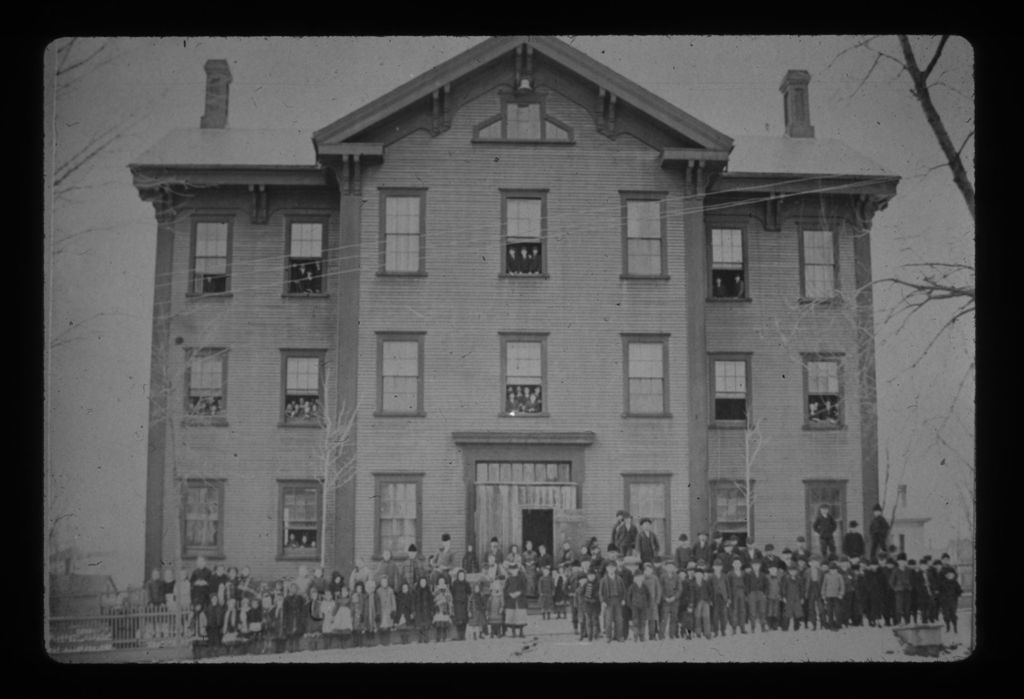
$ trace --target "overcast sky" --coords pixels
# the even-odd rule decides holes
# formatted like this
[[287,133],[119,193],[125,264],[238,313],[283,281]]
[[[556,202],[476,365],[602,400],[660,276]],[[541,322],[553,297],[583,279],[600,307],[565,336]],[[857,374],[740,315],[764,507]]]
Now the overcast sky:
[[[156,225],[152,207],[139,201],[126,164],[173,128],[197,127],[203,110],[204,62],[212,57],[228,59],[232,73],[229,125],[235,128],[319,128],[486,38],[478,37],[339,38],[186,38],[115,40],[108,53],[114,59],[84,70],[68,89],[47,88],[49,133],[57,138],[46,151],[47,162],[62,162],[112,126],[121,136],[68,181],[73,189],[53,202],[48,230],[47,320],[52,348],[47,355],[47,420],[49,501],[82,549],[115,552],[109,562],[119,584],[138,583],[142,574],[149,366]],[[896,275],[903,265],[932,261],[974,264],[973,224],[949,174],[930,128],[893,61],[882,58],[865,84],[860,85],[876,56],[863,48],[840,56],[859,37],[607,37],[562,37],[581,50],[727,135],[782,133],[781,77],[790,68],[809,70],[811,115],[818,138],[838,138],[904,178],[892,204],[877,216],[871,233],[875,279]],[[973,463],[973,318],[943,335],[922,361],[914,362],[953,309],[936,307],[903,328],[880,322],[898,298],[893,289],[876,290],[880,452],[894,464],[890,490],[901,480],[909,485],[911,508],[933,518],[927,533],[940,546],[964,523],[956,485]],[[973,50],[965,40],[953,38],[936,68],[933,97],[957,146],[974,128]],[[932,54],[935,39],[914,39],[922,63]],[[898,57],[895,38],[878,40],[877,47]],[[84,40],[77,50],[84,56],[101,40]],[[973,173],[972,140],[963,151]]]

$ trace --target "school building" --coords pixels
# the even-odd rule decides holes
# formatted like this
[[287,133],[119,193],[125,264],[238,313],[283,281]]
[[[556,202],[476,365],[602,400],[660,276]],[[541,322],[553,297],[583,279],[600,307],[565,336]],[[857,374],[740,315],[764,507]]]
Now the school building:
[[139,194],[155,206],[157,229],[146,534],[146,566],[199,556],[250,567],[257,578],[292,573],[298,560],[342,568],[388,549],[401,558],[411,542],[429,554],[447,531],[457,552],[497,536],[504,547],[527,539],[553,547],[594,535],[606,544],[617,509],[652,518],[664,550],[671,551],[679,534],[718,529],[781,545],[806,534],[819,504],[829,503],[844,528],[849,518],[867,521],[878,494],[870,245],[871,217],[895,195],[898,178],[836,139],[816,138],[809,106],[809,73],[792,69],[780,78],[779,136],[727,136],[556,38],[493,37],[313,133],[293,130],[238,130],[227,125],[231,69],[224,59],[206,62],[205,110],[199,127],[173,131],[130,164]]

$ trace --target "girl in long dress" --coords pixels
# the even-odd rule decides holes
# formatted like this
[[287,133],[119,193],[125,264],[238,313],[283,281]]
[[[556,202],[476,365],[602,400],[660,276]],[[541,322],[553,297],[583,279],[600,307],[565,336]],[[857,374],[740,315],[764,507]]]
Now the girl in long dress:
[[357,581],[353,587],[351,599],[353,644],[356,648],[362,646],[364,634],[370,630],[370,625],[368,619],[368,597],[366,592],[365,585],[362,581]]
[[375,591],[376,603],[376,618],[379,642],[385,645],[390,645],[391,630],[394,624],[394,617],[396,609],[396,599],[394,591],[390,586],[389,577],[380,577],[379,584]]
[[434,610],[433,621],[437,642],[444,642],[448,640],[448,636],[452,621],[453,599],[444,577],[439,577],[434,592]]
[[527,585],[526,595],[531,598],[536,596],[537,592],[536,586],[538,568],[537,570],[538,553],[533,547],[532,540],[526,540],[524,550],[521,555],[521,562]]
[[466,640],[466,630],[469,620],[469,612],[470,600],[473,594],[471,586],[467,579],[465,571],[460,569],[456,573],[456,577],[451,586],[451,592],[453,603],[452,621],[456,631],[456,640]]
[[505,625],[511,629],[514,637],[517,631],[520,638],[524,638],[524,628],[526,624],[527,605],[526,590],[526,578],[518,564],[513,563],[508,569],[509,576],[505,584]]

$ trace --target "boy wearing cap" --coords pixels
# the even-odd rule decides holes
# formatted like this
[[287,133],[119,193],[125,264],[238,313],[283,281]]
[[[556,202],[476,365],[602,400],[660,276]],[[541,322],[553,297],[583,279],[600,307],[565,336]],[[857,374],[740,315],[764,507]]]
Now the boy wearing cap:
[[660,553],[660,543],[652,528],[652,519],[645,517],[640,520],[641,529],[636,540],[636,547],[639,553],[641,564],[654,563],[657,561]]
[[641,642],[645,640],[645,631],[647,624],[647,619],[652,602],[645,581],[645,576],[637,573],[632,584],[627,587],[625,598],[625,606],[629,608],[631,613],[631,627],[634,642]]
[[931,598],[929,602],[930,618],[930,622],[934,623],[938,621],[940,608],[939,601],[939,588],[943,578],[941,564],[941,560],[938,558],[931,560],[926,573],[928,581],[928,586],[931,592]]
[[831,561],[823,577],[821,588],[825,611],[822,626],[832,630],[838,630],[841,626],[841,605],[845,592],[845,581],[835,561]]
[[855,586],[854,575],[850,561],[848,557],[844,555],[839,558],[838,568],[844,583],[844,594],[840,602],[838,623],[840,627],[850,624],[853,616],[853,612],[855,593]]
[[768,566],[768,574],[766,578],[766,614],[769,628],[772,630],[778,629],[781,616],[782,606],[782,591],[783,579],[780,573],[777,563],[773,561]]
[[725,636],[728,620],[729,594],[728,582],[723,570],[724,562],[721,557],[716,557],[713,564],[713,571],[710,577],[712,592],[711,624],[713,633],[719,636]]
[[585,580],[581,585],[579,598],[582,611],[580,640],[591,642],[597,639],[600,633],[599,620],[602,605],[599,592],[599,584],[595,571],[592,569],[587,571]]
[[836,551],[834,535],[838,525],[833,515],[832,515],[830,506],[826,504],[822,504],[812,526],[813,531],[818,535],[819,539],[820,552],[823,559],[827,560],[829,555],[834,555]]
[[618,510],[616,513],[616,520],[612,530],[611,537],[609,544],[616,546],[617,550],[625,546],[626,542],[625,540],[626,532],[625,518],[627,514],[625,510]]
[[886,626],[891,626],[894,620],[899,624],[896,609],[895,594],[892,587],[892,579],[896,569],[896,563],[895,558],[886,558],[884,562],[884,566],[880,566],[879,574],[880,578],[883,582],[883,595],[882,616]]
[[655,573],[653,562],[643,563],[643,569],[637,571],[637,577],[642,578],[643,584],[648,593],[648,604],[643,621],[647,626],[647,637],[653,641],[656,637],[664,638],[664,629],[660,625],[660,608],[663,597],[663,591],[660,579]]
[[764,552],[763,565],[766,569],[770,569],[770,566],[774,564],[778,568],[780,573],[784,572],[784,569],[781,564],[782,562],[780,557],[775,552],[773,543],[768,543],[764,548]]
[[927,560],[923,560],[919,563],[915,561],[908,561],[908,566],[911,570],[912,593],[911,598],[911,616],[916,622],[919,617],[922,623],[927,623],[931,621],[929,612],[931,593],[927,576],[928,564]]
[[747,594],[747,615],[749,619],[752,634],[759,623],[762,634],[766,629],[766,609],[768,586],[768,579],[762,569],[761,559],[754,559],[745,569],[745,586]]
[[745,636],[746,632],[746,619],[747,593],[745,576],[742,569],[744,561],[738,556],[734,556],[731,562],[732,570],[727,577],[727,588],[729,599],[728,603],[729,613],[729,619],[732,631],[732,635],[736,635],[737,626]]
[[908,566],[906,553],[900,553],[897,557],[897,567],[892,572],[890,578],[890,586],[893,592],[894,602],[894,617],[905,625],[910,623],[910,598],[912,590],[912,581],[911,572]]
[[631,514],[627,512],[625,515],[624,526],[624,532],[620,541],[616,543],[620,556],[624,558],[632,556],[635,551],[639,534],[639,530],[634,522]]
[[939,596],[943,619],[947,633],[952,625],[953,633],[958,633],[957,622],[957,607],[959,597],[962,593],[962,589],[956,578],[956,572],[953,568],[949,567],[943,570],[943,579],[940,584]]
[[689,639],[693,637],[695,626],[694,612],[696,601],[696,577],[697,565],[692,559],[687,565],[687,569],[679,571],[680,586],[679,603],[679,624],[682,637]]
[[687,534],[683,533],[678,538],[678,545],[674,552],[674,560],[677,570],[685,570],[687,565],[692,558],[692,550],[689,544]]
[[705,578],[705,572],[703,566],[696,566],[695,571],[695,577],[692,590],[694,625],[694,629],[697,636],[703,635],[706,639],[711,639],[713,631],[711,612],[714,594],[711,581]]
[[873,509],[872,519],[869,525],[870,551],[870,557],[875,558],[878,552],[886,552],[886,546],[890,525],[885,518],[880,504],[876,504]]
[[850,624],[857,627],[862,626],[865,606],[865,602],[867,595],[867,578],[864,567],[858,564],[852,564],[851,568],[853,592],[850,613]]
[[602,622],[608,643],[620,637],[622,623],[622,605],[625,595],[625,587],[622,580],[617,573],[615,561],[609,561],[605,569],[606,573],[599,584],[599,596],[602,614]]
[[791,622],[793,631],[799,630],[800,622],[804,617],[803,607],[806,598],[805,585],[805,577],[798,575],[797,567],[789,567],[781,584],[781,592],[783,603],[783,630],[789,630]]
[[858,522],[854,521],[849,521],[849,530],[843,538],[842,553],[851,559],[851,563],[859,563],[860,559],[864,556],[865,548],[865,543],[863,537],[858,529]]
[[804,596],[806,625],[810,626],[813,622],[813,628],[817,631],[819,622],[823,615],[822,587],[824,574],[821,568],[821,557],[815,554],[811,557],[809,569],[804,573],[804,581],[805,585]]
[[660,579],[662,597],[659,612],[660,621],[659,626],[660,637],[663,641],[667,635],[671,639],[678,638],[680,594],[682,585],[675,561],[670,560],[663,563]]

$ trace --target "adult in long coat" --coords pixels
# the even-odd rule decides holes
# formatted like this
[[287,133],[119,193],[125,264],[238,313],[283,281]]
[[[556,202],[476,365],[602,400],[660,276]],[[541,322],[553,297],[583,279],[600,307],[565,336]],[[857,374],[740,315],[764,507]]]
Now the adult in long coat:
[[420,577],[412,593],[412,606],[414,621],[420,642],[425,643],[429,641],[429,631],[433,622],[434,608],[434,596],[428,585],[427,577]]
[[819,539],[820,552],[823,560],[828,561],[830,555],[835,555],[836,551],[834,536],[838,526],[829,506],[825,504],[822,504],[812,526],[814,532],[818,535]]
[[660,553],[660,543],[652,528],[652,521],[648,518],[641,519],[641,528],[636,539],[636,547],[639,553],[641,564],[654,563],[656,562]]
[[387,578],[389,586],[393,592],[399,590],[402,580],[400,565],[392,558],[392,554],[390,550],[384,550],[382,553],[382,559],[378,564],[373,578],[379,587],[381,578]]
[[804,618],[803,607],[805,596],[805,578],[799,574],[795,567],[788,570],[781,583],[781,591],[783,602],[783,621],[782,628],[789,631],[791,622],[793,630],[799,630],[800,621]]
[[408,548],[408,557],[400,564],[401,578],[402,582],[409,584],[411,590],[418,586],[418,578],[426,576],[426,563],[415,544],[411,544]]
[[521,558],[522,570],[525,577],[527,586],[526,593],[526,597],[535,597],[537,593],[536,587],[538,571],[538,552],[534,549],[532,541],[526,539]]
[[508,577],[505,582],[504,588],[505,600],[505,625],[511,629],[514,637],[517,630],[520,637],[524,637],[524,628],[527,622],[527,599],[526,595],[527,587],[526,577],[517,562],[513,561],[508,568]]
[[455,627],[458,640],[465,640],[466,627],[469,620],[469,613],[470,599],[473,593],[471,586],[467,579],[465,571],[460,569],[456,574],[456,579],[452,582],[451,593],[453,605],[452,622]]
[[698,540],[693,546],[691,552],[691,559],[704,566],[709,566],[713,563],[712,546],[705,531],[698,534]]
[[880,550],[883,554],[886,550],[890,525],[884,516],[882,509],[880,505],[876,505],[873,509],[873,515],[868,529],[870,541],[870,552],[869,557],[874,559]]
[[381,641],[386,644],[390,641],[391,630],[394,625],[397,600],[394,592],[387,577],[383,577],[375,592],[376,602],[375,607],[376,623]]

